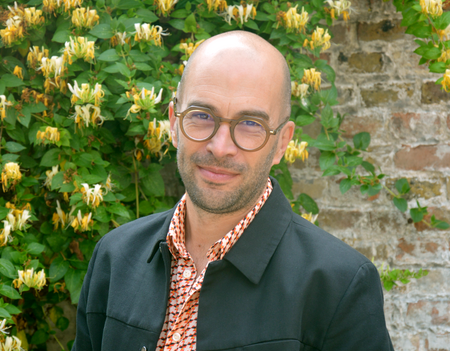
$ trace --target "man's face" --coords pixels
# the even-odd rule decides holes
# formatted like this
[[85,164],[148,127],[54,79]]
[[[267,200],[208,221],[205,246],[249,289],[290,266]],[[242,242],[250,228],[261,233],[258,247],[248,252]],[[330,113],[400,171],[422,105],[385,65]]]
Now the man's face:
[[[267,144],[260,150],[253,152],[243,151],[236,146],[231,137],[229,123],[222,123],[213,139],[202,142],[195,142],[186,138],[179,129],[178,120],[172,116],[171,120],[172,128],[175,133],[174,144],[177,148],[178,167],[189,197],[196,206],[210,213],[225,214],[249,208],[255,203],[265,187],[271,166],[279,161],[285,152],[280,149],[277,136],[271,136]],[[228,53],[191,67],[184,89],[183,100],[177,107],[179,113],[192,105],[210,108],[216,116],[235,120],[243,115],[266,115],[270,129],[276,129],[281,122],[280,85],[282,78],[273,67],[267,67],[261,62],[252,62],[246,54]]]

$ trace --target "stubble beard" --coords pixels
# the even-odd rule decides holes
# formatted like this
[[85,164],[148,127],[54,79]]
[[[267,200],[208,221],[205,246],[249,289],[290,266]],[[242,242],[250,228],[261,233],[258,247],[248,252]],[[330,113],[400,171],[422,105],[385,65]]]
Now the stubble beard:
[[[246,208],[250,209],[256,202],[263,192],[266,185],[272,162],[276,149],[276,143],[260,167],[251,170],[248,165],[237,163],[229,159],[216,159],[213,154],[209,153],[202,155],[195,153],[186,159],[183,146],[179,144],[177,152],[177,161],[179,171],[189,197],[195,206],[206,212],[214,214],[227,214],[239,211]],[[229,190],[222,190],[213,183],[210,183],[211,188],[201,188],[194,176],[194,168],[198,166],[202,167],[216,167],[228,170],[234,173],[238,173],[243,180],[237,188]]]

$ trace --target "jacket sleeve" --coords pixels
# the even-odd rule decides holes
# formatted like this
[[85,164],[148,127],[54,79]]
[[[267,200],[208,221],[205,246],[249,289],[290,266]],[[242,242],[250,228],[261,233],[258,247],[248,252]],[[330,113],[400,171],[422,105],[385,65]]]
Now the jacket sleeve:
[[365,263],[360,267],[347,289],[340,302],[330,323],[324,342],[322,351],[394,351],[386,326],[383,307],[384,303],[380,279],[376,267],[371,263]]
[[92,351],[94,350],[92,345],[90,332],[87,317],[87,303],[92,275],[93,270],[95,263],[99,246],[100,246],[100,240],[96,246],[93,254],[89,264],[88,270],[83,283],[81,291],[77,309],[76,328],[76,335],[74,343],[71,350],[74,351]]

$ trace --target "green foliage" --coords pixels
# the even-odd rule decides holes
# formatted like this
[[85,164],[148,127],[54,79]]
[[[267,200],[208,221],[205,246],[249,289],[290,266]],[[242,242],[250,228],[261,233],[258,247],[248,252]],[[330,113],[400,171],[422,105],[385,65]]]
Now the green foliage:
[[417,272],[408,270],[408,269],[404,270],[398,269],[392,269],[387,265],[383,263],[378,269],[380,276],[382,282],[385,289],[389,291],[400,282],[403,284],[409,283],[411,279],[418,279],[424,276],[428,275],[428,271],[420,269]]

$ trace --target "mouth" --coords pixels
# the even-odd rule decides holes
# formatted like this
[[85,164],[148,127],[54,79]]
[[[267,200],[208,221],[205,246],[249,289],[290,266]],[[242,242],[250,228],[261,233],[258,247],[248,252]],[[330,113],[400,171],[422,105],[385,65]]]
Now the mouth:
[[205,180],[205,181],[213,183],[221,182],[225,182],[229,181],[233,179],[239,175],[240,174],[229,170],[217,167],[203,166],[205,167],[199,166],[197,166],[200,172],[200,173]]

